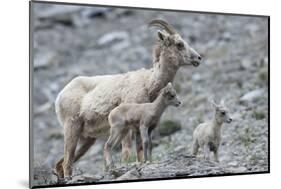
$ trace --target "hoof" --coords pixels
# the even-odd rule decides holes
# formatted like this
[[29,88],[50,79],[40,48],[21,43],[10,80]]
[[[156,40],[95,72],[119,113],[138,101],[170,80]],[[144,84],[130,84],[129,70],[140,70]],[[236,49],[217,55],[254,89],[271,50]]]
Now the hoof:
[[69,181],[71,181],[72,177],[70,176],[66,176],[68,177],[64,177],[64,182],[67,183]]
[[113,164],[111,164],[106,166],[105,165],[105,169],[106,173],[108,171],[110,171],[116,168],[117,167]]

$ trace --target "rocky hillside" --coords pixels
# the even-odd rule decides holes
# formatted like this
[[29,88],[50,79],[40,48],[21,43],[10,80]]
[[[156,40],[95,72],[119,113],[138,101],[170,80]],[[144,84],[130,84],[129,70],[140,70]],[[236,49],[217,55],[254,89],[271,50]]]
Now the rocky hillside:
[[[63,155],[63,139],[62,128],[57,121],[54,109],[54,101],[60,90],[73,78],[79,75],[87,76],[122,73],[142,68],[150,68],[152,64],[152,47],[156,38],[156,30],[147,28],[148,21],[157,18],[161,18],[170,22],[187,41],[204,57],[201,65],[197,68],[191,67],[181,68],[177,74],[174,85],[183,104],[179,108],[169,107],[162,116],[159,126],[154,135],[153,162],[149,164],[134,164],[134,157],[128,162],[120,163],[120,149],[116,150],[114,159],[117,164],[117,169],[110,172],[103,172],[103,156],[102,149],[104,141],[100,139],[95,145],[75,166],[73,182],[97,182],[102,181],[172,177],[183,177],[232,173],[268,171],[268,26],[268,20],[264,17],[255,17],[237,16],[144,10],[70,6],[34,3],[33,12],[33,61],[34,65],[33,84],[33,105],[34,181],[34,185],[44,185],[57,184],[58,180],[52,172],[53,164]],[[204,161],[202,156],[192,157],[190,153],[193,129],[200,123],[211,118],[214,112],[208,101],[209,98],[224,99],[229,108],[234,121],[230,124],[225,124],[222,128],[222,141],[219,153],[220,163]]]

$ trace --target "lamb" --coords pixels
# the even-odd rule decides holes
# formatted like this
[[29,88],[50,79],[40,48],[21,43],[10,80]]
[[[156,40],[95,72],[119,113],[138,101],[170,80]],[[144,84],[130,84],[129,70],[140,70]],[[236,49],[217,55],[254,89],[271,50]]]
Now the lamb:
[[[63,90],[58,95],[55,104],[56,113],[59,123],[63,126],[64,132],[64,154],[55,165],[55,171],[60,178],[71,179],[73,164],[79,160],[90,148],[95,142],[97,138],[108,138],[110,127],[108,121],[108,116],[111,111],[121,103],[144,103],[154,101],[161,89],[167,85],[167,83],[172,82],[179,68],[183,66],[190,65],[197,67],[201,61],[200,55],[184,41],[171,25],[162,20],[152,20],[148,25],[159,27],[164,30],[158,30],[158,47],[157,62],[154,61],[152,69],[142,69],[122,74],[87,77],[83,76],[78,76],[65,86]],[[131,138],[126,136],[122,142],[122,149],[128,148]],[[140,136],[136,135],[135,139],[137,143],[137,150],[141,153],[141,147]],[[81,146],[76,150],[78,145]]]
[[162,114],[168,105],[172,105],[178,107],[181,103],[176,96],[176,92],[173,87],[171,83],[168,83],[166,87],[162,89],[158,97],[151,103],[144,103],[140,104],[132,103],[123,103],[111,111],[108,118],[110,126],[110,135],[104,147],[104,156],[106,163],[106,169],[114,167],[113,161],[111,155],[111,151],[115,146],[119,144],[124,137],[125,137],[129,130],[139,130],[141,137],[143,149],[144,162],[147,162],[148,158],[151,163],[152,159],[152,138],[151,134],[153,130],[156,126]]
[[194,130],[193,135],[193,139],[192,154],[196,156],[199,148],[203,149],[204,155],[204,159],[209,161],[210,157],[211,150],[214,154],[214,160],[219,163],[218,154],[218,150],[220,145],[221,137],[221,129],[222,125],[224,122],[229,123],[231,123],[232,119],[229,115],[229,112],[223,101],[220,102],[220,104],[216,104],[213,100],[211,102],[215,109],[215,113],[213,119],[213,120],[198,125],[196,129]]

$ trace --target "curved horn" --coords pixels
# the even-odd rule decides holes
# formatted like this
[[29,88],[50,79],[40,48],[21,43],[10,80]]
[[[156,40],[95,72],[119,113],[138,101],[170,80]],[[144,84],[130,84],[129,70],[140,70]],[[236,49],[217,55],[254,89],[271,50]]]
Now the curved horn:
[[154,19],[156,20],[152,20],[151,23],[150,21],[148,25],[149,27],[154,26],[159,27],[163,29],[168,32],[168,33],[172,35],[172,34],[176,34],[177,33],[173,27],[165,21],[158,19]]

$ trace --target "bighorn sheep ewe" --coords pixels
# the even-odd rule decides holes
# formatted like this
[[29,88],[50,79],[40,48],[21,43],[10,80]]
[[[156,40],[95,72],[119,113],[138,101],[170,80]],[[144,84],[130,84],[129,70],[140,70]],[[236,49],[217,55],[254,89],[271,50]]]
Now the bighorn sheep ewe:
[[[184,41],[171,25],[162,20],[154,20],[149,23],[149,26],[156,26],[162,28],[164,31],[158,31],[158,49],[157,62],[154,62],[152,69],[142,69],[122,74],[88,77],[84,77],[80,76],[72,80],[59,94],[55,103],[56,114],[60,123],[64,129],[64,156],[56,163],[55,170],[59,177],[71,179],[73,163],[83,156],[94,143],[97,138],[108,137],[109,133],[109,129],[108,116],[111,111],[121,103],[139,103],[152,102],[157,96],[160,90],[167,85],[167,83],[172,82],[178,70],[181,66],[189,65],[198,66],[201,60],[200,55]],[[81,147],[76,151],[78,141]],[[140,141],[138,136],[135,141]],[[141,147],[141,142],[136,144]],[[129,142],[122,142],[123,145]]]
[[228,110],[223,101],[222,100],[218,106],[212,99],[211,103],[215,108],[215,113],[212,121],[206,122],[198,125],[193,134],[193,142],[192,151],[193,155],[197,155],[197,154],[199,147],[203,149],[204,155],[204,159],[209,160],[210,158],[210,152],[212,151],[214,154],[214,160],[219,163],[218,156],[218,151],[221,139],[221,129],[222,125],[224,122],[229,123],[231,123],[232,119],[229,115]]
[[140,104],[132,103],[123,103],[111,111],[108,118],[110,126],[110,135],[104,147],[104,155],[106,162],[106,169],[114,166],[111,155],[111,151],[114,147],[120,143],[122,139],[126,136],[129,130],[133,130],[140,131],[143,149],[144,162],[146,162],[149,156],[149,161],[152,161],[152,138],[151,134],[153,130],[156,126],[162,114],[168,105],[179,106],[181,103],[176,96],[176,92],[173,87],[171,83],[168,83],[166,87],[162,89],[160,93],[156,99],[151,103],[144,103]]

